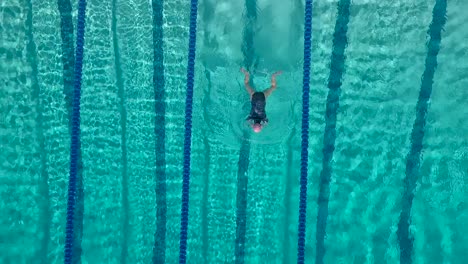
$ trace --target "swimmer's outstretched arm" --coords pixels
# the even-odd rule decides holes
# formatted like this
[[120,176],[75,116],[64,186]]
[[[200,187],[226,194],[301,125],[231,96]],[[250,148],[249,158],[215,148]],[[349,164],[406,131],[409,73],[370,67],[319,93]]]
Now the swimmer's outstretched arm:
[[271,87],[265,90],[264,93],[265,97],[268,97],[277,87],[276,76],[282,74],[282,71],[278,71],[274,73],[273,72],[271,79]]
[[254,93],[254,91],[250,85],[249,83],[250,77],[250,75],[248,71],[247,71],[243,68],[241,68],[241,72],[244,73],[245,77],[244,82],[245,87],[250,96]]

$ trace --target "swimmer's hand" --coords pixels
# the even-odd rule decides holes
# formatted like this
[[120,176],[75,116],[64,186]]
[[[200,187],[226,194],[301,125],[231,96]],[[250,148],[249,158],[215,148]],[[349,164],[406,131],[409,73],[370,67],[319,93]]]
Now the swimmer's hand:
[[240,69],[240,70],[245,76],[244,82],[245,84],[249,83],[250,77],[250,75],[248,71],[247,71],[243,68]]
[[243,74],[244,72],[244,75],[249,76],[249,72],[247,71],[246,71],[242,66],[240,70]]
[[247,71],[243,68],[241,68],[240,71],[245,75],[244,82],[245,88],[251,97],[254,92],[253,88],[251,87],[249,83],[250,79],[250,75],[248,71]]
[[267,89],[264,92],[265,96],[268,98],[271,94],[277,87],[277,85],[276,76],[282,74],[282,71],[278,71],[274,73],[273,73],[271,77],[271,86]]

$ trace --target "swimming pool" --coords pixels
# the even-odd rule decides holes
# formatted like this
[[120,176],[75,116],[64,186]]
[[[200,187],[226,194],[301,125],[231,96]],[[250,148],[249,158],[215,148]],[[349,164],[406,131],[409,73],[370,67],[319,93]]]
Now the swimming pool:
[[[307,201],[305,263],[463,263],[468,247],[467,229],[468,167],[468,57],[467,1],[421,0],[402,1],[330,0],[313,3]],[[191,159],[187,263],[296,263],[297,256],[300,177],[304,31],[304,1],[227,1],[199,0],[198,11]],[[74,221],[73,263],[177,263],[179,256],[186,86],[190,5],[188,1],[152,1],[95,0],[87,2],[81,98],[81,141]],[[73,75],[76,42],[77,1],[3,0],[0,5],[0,184],[0,263],[62,263],[64,258],[70,154]],[[278,81],[278,89],[268,101],[269,125],[261,135],[251,134],[242,121],[248,113],[248,97],[242,85],[241,65],[251,68],[256,89],[268,88],[270,72],[284,70]]]

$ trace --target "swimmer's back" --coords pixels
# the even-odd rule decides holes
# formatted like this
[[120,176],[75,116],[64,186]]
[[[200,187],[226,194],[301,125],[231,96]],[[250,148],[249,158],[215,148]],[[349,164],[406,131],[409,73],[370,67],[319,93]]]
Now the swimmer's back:
[[249,119],[258,120],[260,121],[266,119],[266,114],[265,110],[266,104],[266,98],[264,93],[262,92],[256,92],[252,94],[251,101],[251,111],[249,117]]
[[277,85],[276,84],[276,76],[281,74],[281,70],[272,74],[271,81],[271,86],[267,89],[261,92],[255,92],[253,88],[249,85],[250,77],[250,73],[241,67],[241,71],[245,74],[244,84],[247,91],[251,97],[251,108],[250,115],[246,118],[255,132],[260,132],[264,126],[268,123],[268,120],[265,109],[266,105],[266,98],[270,96],[272,92],[276,89]]

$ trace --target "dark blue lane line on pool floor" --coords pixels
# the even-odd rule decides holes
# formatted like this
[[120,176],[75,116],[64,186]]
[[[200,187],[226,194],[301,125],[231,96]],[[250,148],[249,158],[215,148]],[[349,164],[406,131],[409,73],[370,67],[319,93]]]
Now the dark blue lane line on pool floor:
[[74,52],[73,33],[72,8],[70,0],[58,0],[58,7],[60,15],[60,19],[62,47],[63,78],[64,83],[63,92],[65,96],[65,103],[68,115],[71,116],[72,100],[73,79],[75,59]]
[[433,9],[433,18],[428,31],[430,39],[427,45],[428,50],[425,62],[425,69],[422,78],[421,87],[416,108],[416,117],[411,135],[411,147],[406,159],[406,176],[404,180],[404,190],[402,200],[402,209],[398,225],[397,234],[400,250],[400,263],[404,264],[408,264],[412,263],[413,247],[414,238],[409,231],[411,216],[411,212],[414,195],[414,191],[419,177],[420,161],[426,122],[426,117],[428,109],[428,102],[431,96],[433,80],[437,64],[437,56],[440,50],[442,31],[447,19],[446,16],[447,0],[437,0]]
[[249,71],[254,70],[250,68],[255,67],[256,59],[254,45],[254,36],[256,27],[257,17],[257,6],[256,0],[245,0],[245,4],[246,12],[243,32],[243,36],[242,51],[244,58],[244,67]]
[[166,110],[165,99],[165,85],[163,57],[163,0],[152,0],[153,25],[152,29],[153,33],[153,85],[155,100],[155,122],[154,130],[156,141],[155,140],[156,171],[156,188],[155,192],[156,198],[156,220],[155,243],[153,249],[153,264],[165,263],[166,233],[167,219],[166,178],[165,135],[165,114]]
[[27,46],[27,58],[32,70],[31,74],[32,98],[35,104],[36,116],[36,136],[39,144],[40,170],[39,192],[41,196],[41,200],[39,204],[41,211],[41,221],[43,236],[41,240],[40,250],[38,252],[37,261],[43,263],[48,263],[48,247],[50,239],[50,225],[52,216],[51,215],[49,189],[49,178],[47,168],[47,153],[45,148],[45,144],[43,124],[43,109],[40,97],[40,86],[38,80],[38,67],[37,48],[34,40],[32,15],[33,9],[31,0],[27,0],[27,14],[25,26],[26,26],[26,35],[28,39]]
[[[235,252],[235,264],[243,264],[245,260],[246,226],[247,222],[247,217],[248,173],[250,157],[250,137],[248,133],[243,133],[239,156],[237,181],[236,210],[236,229]],[[245,21],[243,32],[243,42],[241,47],[244,57],[244,66],[248,71],[252,72],[255,58],[255,52],[253,43],[255,26],[257,17],[257,11],[256,0],[245,0],[245,6],[246,10]],[[251,86],[255,89],[253,81],[253,77],[251,74],[250,81]]]
[[[205,155],[203,182],[204,185],[202,197],[201,219],[202,231],[202,254],[204,263],[209,263],[208,259],[210,242],[209,239],[209,221],[208,217],[209,209],[209,200],[210,168],[210,163],[211,151],[209,139],[209,129],[205,127],[202,129],[203,137],[203,142],[205,150]],[[203,47],[211,47],[211,37],[209,25],[211,25],[212,21],[215,16],[215,12],[214,5],[211,5],[209,0],[203,0],[202,16],[204,29]],[[208,114],[210,106],[210,96],[212,89],[211,75],[209,70],[206,67],[205,61],[202,59],[201,61],[204,67],[204,73],[208,83],[204,92],[203,103],[202,101],[203,109],[203,117],[206,122],[208,119]]]
[[293,142],[297,135],[297,130],[294,125],[287,141],[287,147],[286,162],[287,170],[285,182],[284,206],[285,210],[284,219],[285,227],[283,231],[283,259],[282,263],[290,263],[290,250],[291,240],[290,231],[288,227],[290,223],[291,219],[292,210],[291,205],[291,200],[293,185],[293,178],[296,174],[292,171],[295,167],[293,164],[293,153],[296,149],[294,147]]
[[[72,102],[73,96],[72,92],[74,83],[74,75],[75,61],[73,35],[72,6],[70,0],[57,0],[58,8],[60,15],[61,39],[63,71],[63,91],[65,98],[65,106],[67,111],[69,123],[69,129],[70,135],[72,130]],[[81,244],[83,232],[84,197],[83,174],[83,165],[81,149],[81,142],[78,142],[78,151],[76,193],[76,200],[74,218],[74,234],[73,263],[81,263],[82,248]]]
[[128,247],[129,223],[128,179],[128,166],[127,143],[127,131],[126,127],[127,121],[127,114],[125,98],[125,92],[123,76],[121,66],[121,59],[117,31],[117,0],[112,0],[112,17],[111,26],[114,55],[115,61],[114,59],[116,78],[116,84],[118,91],[119,103],[118,108],[119,106],[121,133],[121,147],[122,155],[121,159],[122,165],[122,211],[123,215],[122,232],[122,240],[121,263],[123,264],[127,263]]
[[250,151],[250,144],[247,138],[242,141],[240,150],[238,168],[237,182],[236,213],[236,229],[235,252],[235,256],[236,264],[243,264],[245,260],[245,247],[246,235],[247,213],[247,196],[248,178],[248,174]]
[[[201,220],[202,228],[202,254],[204,263],[209,263],[208,259],[209,249],[209,228],[208,230],[209,225],[208,214],[209,198],[210,170],[210,163],[211,151],[210,144],[208,139],[209,135],[209,131],[208,128],[204,128],[202,132],[203,134],[203,140],[205,151],[205,157],[203,181],[204,187],[203,189],[201,209],[202,221]],[[203,107],[203,114],[204,118],[207,117],[210,105],[209,101],[212,88],[211,76],[209,71],[205,69],[205,75],[208,82],[207,89],[204,90]]]
[[320,176],[320,183],[318,199],[317,229],[316,232],[316,264],[322,264],[326,252],[325,245],[326,228],[328,215],[328,207],[330,195],[330,184],[332,172],[331,160],[332,160],[335,147],[337,115],[339,106],[339,101],[341,90],[342,80],[345,64],[345,50],[348,43],[347,34],[350,15],[350,0],[341,0],[338,4],[338,10],[337,17],[333,39],[333,46],[331,58],[330,73],[328,81],[328,86],[329,90],[327,99],[325,121],[324,145],[323,150],[322,170]]

